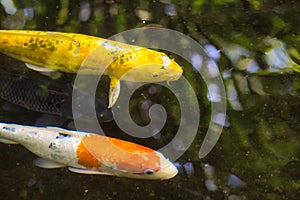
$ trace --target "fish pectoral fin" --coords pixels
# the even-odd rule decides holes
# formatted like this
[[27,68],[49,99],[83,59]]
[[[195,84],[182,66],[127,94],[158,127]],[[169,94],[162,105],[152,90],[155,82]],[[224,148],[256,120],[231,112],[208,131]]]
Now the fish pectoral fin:
[[34,160],[33,163],[37,166],[43,168],[51,169],[58,168],[66,167],[67,166],[53,161],[52,161],[41,158],[38,158]]
[[19,144],[17,142],[7,139],[3,138],[0,137],[0,142],[7,144]]
[[26,67],[32,70],[40,72],[52,72],[57,71],[55,69],[45,68],[45,67],[33,65],[34,64],[25,63]]
[[72,172],[83,174],[89,174],[100,175],[104,175],[113,176],[114,174],[109,172],[105,172],[93,170],[83,169],[71,167],[68,167],[68,169]]
[[120,83],[119,79],[113,77],[109,77],[111,78],[110,81],[109,99],[109,104],[108,108],[111,108],[116,102],[120,92]]

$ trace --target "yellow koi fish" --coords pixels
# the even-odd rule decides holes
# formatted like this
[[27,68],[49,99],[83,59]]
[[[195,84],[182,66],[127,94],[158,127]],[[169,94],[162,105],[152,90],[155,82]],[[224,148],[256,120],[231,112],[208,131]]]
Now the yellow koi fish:
[[120,89],[120,84],[119,80],[133,81],[138,82],[149,82],[172,81],[179,79],[182,74],[182,69],[175,61],[169,58],[166,54],[145,48],[131,45],[88,35],[56,32],[31,31],[17,30],[0,30],[0,52],[29,64],[28,67],[38,69],[42,67],[55,70],[60,70],[65,72],[76,73],[80,69],[83,73],[90,74],[96,74],[100,71],[109,76],[110,78],[109,107],[112,107],[119,95]]
[[40,167],[47,168],[58,168],[67,166],[70,171],[78,173],[89,174],[111,175],[123,177],[143,179],[155,179],[162,180],[169,179],[175,176],[178,172],[177,168],[167,159],[160,153],[149,148],[133,143],[113,138],[85,132],[72,131],[55,127],[38,127],[26,126],[14,124],[0,123],[0,141],[9,144],[20,144],[41,158],[35,159],[34,164]]

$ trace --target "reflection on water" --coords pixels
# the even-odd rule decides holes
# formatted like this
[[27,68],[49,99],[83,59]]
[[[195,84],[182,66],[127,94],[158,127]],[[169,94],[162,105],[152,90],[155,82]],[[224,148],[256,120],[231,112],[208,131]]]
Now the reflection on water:
[[[177,61],[183,66],[184,74],[196,92],[199,100],[201,120],[198,134],[192,145],[175,164],[179,170],[179,174],[174,179],[162,182],[135,180],[113,177],[72,174],[65,169],[48,170],[36,168],[31,161],[36,157],[19,145],[0,145],[0,158],[1,192],[0,199],[86,199],[123,199],[124,195],[130,199],[269,199],[296,199],[299,195],[299,145],[300,77],[299,73],[300,55],[299,27],[300,21],[299,3],[293,2],[278,4],[274,1],[210,1],[206,2],[197,0],[177,2],[165,1],[111,1],[107,0],[83,1],[76,0],[50,1],[23,1],[1,0],[0,13],[1,29],[31,29],[81,33],[104,37],[108,37],[124,30],[145,26],[170,28],[191,36],[204,47],[211,59],[209,71],[213,78],[220,69],[228,96],[221,96],[217,85],[206,85],[197,72],[203,64],[203,55],[191,52],[192,65],[174,55]],[[151,84],[139,89],[133,96],[130,104],[131,116],[137,124],[147,125],[150,121],[148,110],[156,103],[161,103],[167,110],[168,118],[162,130],[156,130],[151,138],[141,139],[132,137],[123,132],[112,122],[102,124],[106,134],[159,149],[173,138],[180,123],[180,111],[178,103],[172,93],[159,85]],[[28,124],[35,124],[38,120],[45,124],[74,127],[71,119],[63,124],[57,116],[45,117],[29,108],[22,109],[9,100],[2,97],[0,104],[0,121]],[[199,149],[211,118],[210,109],[211,102],[217,102],[225,98],[229,106],[227,114],[218,114],[212,117],[216,124],[225,120],[224,129],[220,139],[212,152],[200,160],[198,156]],[[24,64],[1,54],[0,65],[1,71],[37,78],[37,73],[25,68]],[[56,77],[43,77],[54,84],[64,81],[70,84],[75,77],[71,73]],[[178,151],[184,149],[182,141],[178,140],[173,144]],[[181,45],[187,45],[184,40]],[[107,94],[102,91],[101,95]]]

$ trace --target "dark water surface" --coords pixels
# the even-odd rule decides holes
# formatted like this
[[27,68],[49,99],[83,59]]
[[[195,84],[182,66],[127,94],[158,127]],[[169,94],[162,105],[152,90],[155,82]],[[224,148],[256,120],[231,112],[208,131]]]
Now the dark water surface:
[[[245,199],[298,199],[300,195],[300,163],[299,159],[300,103],[300,3],[296,1],[234,1],[181,1],[131,1],[127,0],[113,1],[107,0],[81,1],[77,0],[47,1],[1,1],[0,12],[0,29],[27,29],[81,33],[106,38],[123,31],[139,27],[163,27],[178,31],[191,37],[204,47],[219,68],[227,92],[227,106],[226,121],[221,136],[213,150],[205,157],[200,160],[198,153],[209,124],[211,111],[211,100],[207,95],[207,86],[194,67],[178,56],[172,55],[183,68],[185,77],[191,84],[198,98],[201,119],[197,135],[192,144],[176,162],[180,172],[175,178],[165,181],[136,180],[116,177],[74,174],[66,169],[42,169],[33,165],[32,160],[37,157],[21,146],[0,144],[0,199],[151,199],[228,199],[232,200]],[[157,84],[146,84],[134,93],[131,99],[130,108],[132,118],[138,125],[145,125],[151,121],[148,114],[149,107],[155,103],[162,104],[167,111],[168,117],[165,125],[158,135],[145,139],[132,137],[121,131],[114,122],[101,122],[102,127],[107,135],[131,141],[158,149],[164,146],[175,136],[180,124],[180,111],[178,102],[173,92]],[[36,125],[54,125],[73,129],[72,117],[52,115],[19,106],[2,97],[0,101],[0,122]],[[40,74],[27,69],[23,63],[0,54],[0,71],[33,78],[41,78]],[[76,75],[56,72],[42,78],[54,83],[72,84]],[[107,88],[97,92],[98,97],[107,101]],[[173,149],[180,151],[180,140]],[[122,83],[122,87],[130,87],[130,84]],[[108,82],[106,78],[103,83],[107,87]],[[190,95],[185,90],[182,95]]]

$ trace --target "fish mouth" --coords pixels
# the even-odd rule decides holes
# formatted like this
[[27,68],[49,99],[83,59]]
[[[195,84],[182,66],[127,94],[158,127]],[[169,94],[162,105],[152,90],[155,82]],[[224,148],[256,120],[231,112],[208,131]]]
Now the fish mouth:
[[178,170],[174,164],[168,159],[161,157],[160,162],[161,168],[159,172],[156,172],[159,174],[157,175],[161,180],[165,180],[170,179],[174,177],[178,174]]
[[158,173],[162,173],[161,178],[161,179],[165,180],[170,179],[174,177],[178,174],[178,170],[171,162],[169,165],[161,169],[162,170]]
[[176,80],[180,79],[180,78],[182,74],[183,73],[178,73],[170,77],[167,81],[168,82],[172,81],[176,81]]

